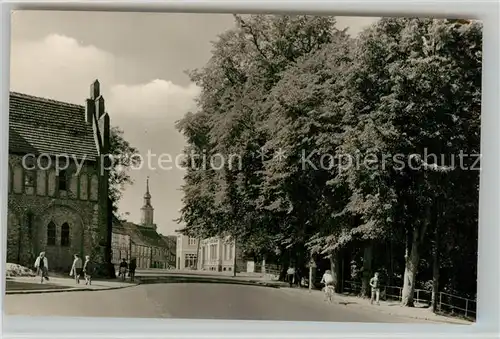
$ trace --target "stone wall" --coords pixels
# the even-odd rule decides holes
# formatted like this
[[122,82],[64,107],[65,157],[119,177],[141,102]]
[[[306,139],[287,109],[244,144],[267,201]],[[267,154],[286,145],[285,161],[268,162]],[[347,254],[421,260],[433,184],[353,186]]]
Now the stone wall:
[[[61,184],[54,167],[49,167],[48,159],[40,160],[38,164],[22,164],[22,156],[10,154],[9,160],[8,230],[7,235],[7,262],[18,263],[23,265],[32,266],[36,257],[40,251],[46,251],[50,269],[69,270],[72,260],[72,254],[78,253],[82,255],[90,254],[98,242],[99,234],[99,229],[107,226],[99,224],[99,214],[102,210],[99,206],[98,199],[99,193],[99,178],[96,166],[92,163],[85,164],[80,172],[76,174],[76,166],[72,163],[66,172],[58,175],[66,175],[66,190],[60,189]],[[62,233],[62,226],[65,222],[69,225],[69,243],[61,245]],[[48,226],[51,221],[55,224],[55,243],[48,241],[49,235],[53,240],[53,234],[48,233]]]

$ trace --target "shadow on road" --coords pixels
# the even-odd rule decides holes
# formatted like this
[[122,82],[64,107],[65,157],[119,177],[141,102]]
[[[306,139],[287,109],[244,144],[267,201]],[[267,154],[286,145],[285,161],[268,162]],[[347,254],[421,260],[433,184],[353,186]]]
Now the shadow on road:
[[38,283],[29,283],[6,280],[6,291],[12,291],[33,290],[45,290],[58,289],[62,289],[65,288],[59,285],[47,283],[42,284]]
[[266,282],[254,281],[231,279],[212,278],[202,277],[187,277],[170,276],[166,277],[138,277],[137,280],[140,284],[157,284],[180,283],[202,283],[241,285],[263,287],[279,288],[281,286],[279,284]]

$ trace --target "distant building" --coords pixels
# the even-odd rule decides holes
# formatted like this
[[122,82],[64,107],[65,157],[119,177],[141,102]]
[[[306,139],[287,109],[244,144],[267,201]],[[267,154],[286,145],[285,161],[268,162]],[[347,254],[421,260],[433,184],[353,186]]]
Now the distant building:
[[201,270],[218,271],[234,271],[236,266],[236,271],[238,272],[246,270],[246,262],[242,259],[242,254],[235,242],[229,237],[212,237],[201,241],[200,252],[200,261],[198,266]]
[[198,240],[195,238],[189,237],[180,233],[179,233],[177,237],[176,246],[176,269],[182,270],[185,269],[195,269],[197,264],[198,248]]
[[111,245],[112,249],[112,262],[114,266],[119,265],[122,259],[126,259],[128,263],[131,258],[131,241],[130,236],[125,228],[119,220],[115,218],[113,224],[112,241]]
[[[7,261],[31,267],[39,252],[44,251],[49,259],[51,269],[68,271],[72,265],[73,254],[92,255],[97,263],[104,269],[106,263],[110,263],[111,229],[108,198],[108,170],[99,172],[101,156],[109,153],[110,135],[110,120],[104,106],[104,100],[100,92],[100,83],[96,80],[91,86],[89,98],[84,106],[13,92],[9,95],[9,129]],[[56,159],[60,161],[56,169]]]
[[[146,183],[146,192],[144,196],[144,204],[141,210],[141,224],[135,224],[131,222],[122,222],[115,218],[115,222],[113,226],[113,237],[115,241],[112,246],[114,262],[117,266],[123,257],[129,261],[135,257],[138,269],[148,269],[152,268],[167,269],[175,266],[175,259],[173,255],[173,250],[164,237],[157,232],[157,227],[154,223],[153,214],[154,210],[151,203],[151,196],[149,188],[149,177]],[[125,249],[128,240],[128,253]]]
[[[246,271],[246,262],[243,260],[241,252],[230,237],[215,237],[202,239],[198,245],[198,239],[184,235],[178,230],[176,254],[177,260],[176,268],[181,270],[186,269],[194,269],[212,271],[225,271],[230,272],[235,270],[235,263],[237,272]],[[236,263],[235,261],[236,254]]]

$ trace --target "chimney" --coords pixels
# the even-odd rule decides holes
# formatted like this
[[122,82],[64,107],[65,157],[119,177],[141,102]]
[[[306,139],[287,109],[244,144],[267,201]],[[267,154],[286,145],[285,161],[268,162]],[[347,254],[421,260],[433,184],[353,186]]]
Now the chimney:
[[105,104],[104,99],[100,94],[95,101],[96,116],[98,120],[99,119],[105,114]]
[[100,96],[100,84],[98,80],[96,80],[91,84],[90,93],[90,98],[95,100],[96,99]]

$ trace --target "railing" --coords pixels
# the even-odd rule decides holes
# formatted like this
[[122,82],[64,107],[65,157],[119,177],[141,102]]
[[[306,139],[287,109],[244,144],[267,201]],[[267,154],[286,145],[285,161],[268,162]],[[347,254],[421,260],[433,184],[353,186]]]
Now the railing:
[[[265,274],[279,276],[280,274],[280,270],[278,266],[276,265],[270,265],[266,264],[265,267]],[[258,273],[262,273],[262,264],[257,264],[257,262],[254,266],[254,272]]]
[[[438,301],[437,309],[442,312],[449,313],[453,315],[461,315],[472,318],[476,318],[476,300],[469,299],[449,294],[439,291],[437,303]],[[393,300],[402,301],[402,287],[394,286],[381,286],[380,291],[381,289],[380,298],[383,300]],[[423,306],[425,305],[430,306],[432,301],[432,292],[427,290],[419,289],[415,289],[414,294],[414,300],[418,306]],[[361,291],[361,283],[350,281],[344,281],[344,290],[352,294],[358,295]]]

